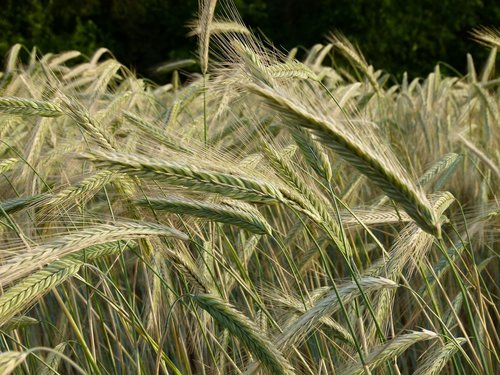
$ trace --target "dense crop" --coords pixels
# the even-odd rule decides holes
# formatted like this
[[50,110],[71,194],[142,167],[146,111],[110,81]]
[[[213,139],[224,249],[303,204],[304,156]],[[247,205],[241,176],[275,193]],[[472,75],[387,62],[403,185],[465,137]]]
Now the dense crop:
[[[20,63],[21,46],[12,47],[0,84],[0,373],[121,373],[222,374],[267,372],[272,374],[467,373],[495,373],[499,371],[498,302],[498,200],[500,132],[499,79],[493,76],[499,37],[490,30],[476,35],[493,47],[480,75],[470,55],[467,77],[445,77],[438,68],[425,78],[391,84],[390,77],[368,65],[359,52],[343,37],[333,34],[326,45],[315,45],[302,63],[261,44],[238,21],[213,18],[213,8],[204,7],[194,32],[200,34],[200,63],[203,73],[180,85],[175,71],[172,83],[160,87],[135,76],[102,49],[86,62],[72,63],[80,54],[70,52],[38,58],[33,51],[27,64]],[[333,53],[341,53],[352,65],[348,67],[329,66],[326,57]]]

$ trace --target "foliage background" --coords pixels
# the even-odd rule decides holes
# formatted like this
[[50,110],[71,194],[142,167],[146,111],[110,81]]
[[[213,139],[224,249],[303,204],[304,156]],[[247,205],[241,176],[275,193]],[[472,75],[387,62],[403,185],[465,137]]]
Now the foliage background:
[[[477,25],[500,26],[500,2],[493,0],[425,0],[407,1],[385,0],[237,0],[236,4],[245,22],[274,42],[276,46],[288,49],[298,46],[309,48],[315,43],[324,42],[324,35],[333,30],[340,30],[351,40],[356,42],[371,64],[399,76],[406,71],[412,76],[423,76],[433,69],[436,62],[444,62],[461,72],[465,72],[466,53],[470,52],[478,59],[484,58],[485,50],[470,40],[468,32]],[[86,0],[82,1],[66,0],[2,0],[0,10],[0,54],[4,56],[11,45],[21,43],[30,49],[35,45],[44,53],[75,49],[90,55],[99,47],[104,46],[110,49],[120,61],[147,76],[151,67],[160,62],[191,57],[196,48],[194,38],[186,38],[186,23],[195,17],[198,0]]]

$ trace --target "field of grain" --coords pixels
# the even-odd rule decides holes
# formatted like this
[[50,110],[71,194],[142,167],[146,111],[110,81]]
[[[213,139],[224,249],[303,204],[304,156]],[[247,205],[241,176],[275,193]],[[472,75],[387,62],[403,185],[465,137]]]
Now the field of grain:
[[160,67],[171,76],[171,82],[160,86],[134,75],[103,48],[87,59],[75,51],[40,56],[17,45],[10,50],[0,82],[0,374],[19,374],[496,374],[499,369],[499,285],[500,79],[494,74],[500,35],[494,30],[477,31],[476,36],[491,52],[487,61],[477,62],[469,55],[467,76],[444,76],[438,67],[425,78],[398,81],[367,63],[360,52],[342,35],[332,34],[324,43],[313,46],[299,62],[295,49],[285,55],[251,35],[232,10],[216,15],[207,0],[192,31],[199,37],[199,73],[184,79],[179,70],[185,62]]

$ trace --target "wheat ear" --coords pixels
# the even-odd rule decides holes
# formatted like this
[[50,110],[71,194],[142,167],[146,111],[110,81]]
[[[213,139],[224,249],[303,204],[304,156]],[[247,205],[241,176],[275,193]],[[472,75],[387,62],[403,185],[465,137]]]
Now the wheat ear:
[[420,341],[439,338],[437,334],[428,330],[421,331],[417,331],[407,334],[399,336],[371,350],[366,357],[363,364],[360,360],[346,366],[337,373],[340,375],[362,375],[366,373],[366,369],[372,370],[378,367],[388,360],[398,356],[408,349],[411,346]]
[[18,159],[16,158],[10,158],[6,159],[0,160],[0,174],[4,173],[10,170],[18,161]]
[[30,326],[40,323],[37,319],[27,316],[16,316],[18,317],[13,317],[9,319],[6,323],[0,324],[0,330],[4,332],[9,332],[13,330]]
[[192,298],[199,306],[210,314],[222,327],[226,329],[242,343],[261,363],[266,368],[270,374],[293,374],[292,367],[277,348],[272,344],[266,336],[261,333],[259,328],[253,322],[227,302],[213,295],[203,294],[205,295],[194,295]]
[[298,103],[294,99],[286,97],[274,89],[255,84],[249,83],[247,87],[262,98],[270,105],[281,113],[287,119],[298,125],[310,129],[322,143],[330,147],[352,165],[364,174],[388,195],[392,199],[400,203],[408,214],[423,230],[440,237],[440,225],[430,204],[425,197],[409,179],[387,165],[369,149],[360,144],[349,132],[343,131],[332,122],[311,112],[308,108]]
[[173,185],[188,187],[197,191],[218,193],[224,196],[251,202],[266,203],[275,203],[287,201],[277,187],[264,181],[244,176],[204,169],[191,165],[159,160],[137,155],[117,153],[94,152],[81,157],[92,160],[105,167],[125,173],[147,178],[151,178],[166,182]]
[[45,364],[42,365],[38,368],[37,373],[39,375],[53,375],[55,370],[57,370],[60,364],[62,359],[61,354],[63,354],[65,349],[68,344],[65,342],[63,342],[54,347],[54,349],[47,356],[45,360]]
[[116,243],[93,246],[62,258],[43,268],[42,270],[34,272],[4,292],[0,297],[0,325],[8,324],[12,324],[12,317],[27,306],[34,300],[42,296],[50,290],[76,274],[85,263],[110,255],[118,254],[126,248],[125,243],[118,242]]
[[200,7],[199,34],[199,52],[200,64],[204,75],[208,69],[209,41],[210,41],[211,25],[217,1],[215,0],[200,0],[199,3]]
[[14,114],[48,117],[56,117],[61,116],[63,112],[60,106],[50,102],[32,99],[29,99],[17,97],[0,97],[0,112]]
[[397,284],[389,279],[372,277],[365,277],[358,280],[358,284],[351,282],[345,285],[338,287],[338,293],[331,291],[290,325],[284,329],[282,334],[277,337],[276,342],[278,347],[283,349],[288,348],[304,339],[315,327],[323,317],[331,315],[339,309],[342,304],[349,304],[352,300],[360,295],[362,289],[364,294],[374,291],[386,288],[396,288]]
[[28,355],[29,354],[25,352],[13,351],[9,351],[5,352],[0,352],[0,373],[3,375],[10,375],[15,369],[17,367],[22,364]]
[[88,247],[120,240],[144,238],[151,236],[169,236],[183,240],[189,240],[186,235],[170,227],[151,223],[117,222],[112,225],[107,224],[103,224],[88,228],[83,229],[77,232],[68,234],[52,241],[47,244],[38,246],[31,249],[31,251],[16,255],[5,262],[0,267],[0,281],[2,285],[8,284],[33,272],[43,265],[48,264],[63,256],[73,253]]
[[139,205],[149,206],[156,210],[163,210],[174,213],[181,214],[186,214],[197,217],[233,225],[238,226],[251,232],[259,234],[272,234],[272,229],[262,214],[250,205],[241,203],[232,205],[227,201],[223,204],[216,204],[198,200],[173,197],[171,198],[148,198],[135,201]]
[[437,375],[441,374],[444,367],[454,354],[459,350],[461,345],[467,341],[465,338],[458,338],[451,341],[444,345],[439,345],[433,350],[427,353],[419,365],[414,375]]

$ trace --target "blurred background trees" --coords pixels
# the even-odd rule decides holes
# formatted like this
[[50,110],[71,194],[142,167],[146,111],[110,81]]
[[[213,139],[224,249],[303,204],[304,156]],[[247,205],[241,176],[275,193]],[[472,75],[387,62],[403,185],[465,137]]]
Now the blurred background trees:
[[[236,5],[244,20],[254,31],[262,33],[279,48],[288,49],[298,46],[306,49],[316,43],[325,42],[325,35],[334,30],[340,31],[357,44],[370,63],[399,77],[405,70],[412,76],[426,75],[438,62],[443,62],[463,73],[465,69],[465,54],[470,51],[477,58],[483,58],[486,51],[471,41],[468,32],[477,25],[500,26],[500,3],[496,0],[417,0],[409,1],[387,0],[235,0]],[[102,46],[109,48],[120,61],[147,77],[151,67],[161,62],[192,57],[196,51],[195,39],[186,37],[188,30],[185,25],[196,16],[198,0],[0,0],[0,53],[4,56],[12,44],[21,43],[30,50],[34,45],[43,53],[74,49],[89,55]]]

